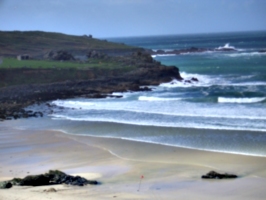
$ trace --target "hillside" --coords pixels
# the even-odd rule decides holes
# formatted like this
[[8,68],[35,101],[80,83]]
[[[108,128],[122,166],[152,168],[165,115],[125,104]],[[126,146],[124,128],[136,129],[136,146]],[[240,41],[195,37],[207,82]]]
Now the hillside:
[[140,48],[128,46],[124,44],[115,43],[104,40],[95,39],[90,36],[85,35],[81,36],[68,35],[60,33],[45,32],[39,31],[27,31],[23,32],[19,31],[0,31],[0,56],[16,56],[20,54],[28,54],[32,57],[42,57],[46,53],[52,50],[65,50],[75,55],[84,55],[91,50],[95,50],[103,52],[110,54],[126,52],[130,52],[140,50]]
[[[16,32],[0,32],[0,54],[1,58],[0,71],[0,120],[34,116],[31,112],[27,113],[23,108],[34,103],[40,103],[56,99],[62,99],[78,97],[97,98],[109,96],[114,92],[136,91],[149,90],[147,87],[143,88],[142,86],[153,85],[157,85],[163,82],[168,82],[173,79],[182,80],[178,68],[174,66],[168,67],[153,59],[150,54],[143,49],[96,39],[86,36],[73,36],[57,33],[49,33],[36,31],[32,32]],[[88,56],[87,60],[79,60],[43,59],[47,52],[56,51],[63,50],[74,55],[79,55]],[[20,54],[29,54],[30,60],[19,60],[14,57]],[[105,56],[92,56],[93,52]]]

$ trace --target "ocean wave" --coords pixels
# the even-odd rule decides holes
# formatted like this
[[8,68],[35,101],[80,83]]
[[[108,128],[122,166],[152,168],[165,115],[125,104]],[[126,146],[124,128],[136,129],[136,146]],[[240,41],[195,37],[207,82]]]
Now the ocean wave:
[[152,49],[152,51],[157,52],[158,51],[171,52],[175,49]]
[[155,54],[157,55],[152,55],[153,58],[160,57],[174,56],[176,56],[176,54]]
[[[259,103],[265,101],[266,97],[248,98],[229,98],[219,97],[218,100],[224,107],[208,111],[205,107],[200,106],[200,109],[195,108],[190,102],[184,101],[184,98],[168,97],[170,98],[141,96],[133,101],[127,102],[119,101],[111,102],[108,100],[104,101],[100,100],[101,101],[90,100],[94,103],[80,101],[58,100],[52,104],[57,106],[67,108],[62,110],[60,109],[51,116],[55,116],[57,114],[62,114],[74,118],[78,117],[78,118],[82,117],[86,121],[87,116],[95,120],[99,118],[104,112],[104,117],[103,121],[107,120],[113,116],[117,116],[121,115],[132,116],[139,124],[139,120],[146,120],[140,116],[150,116],[147,118],[151,118],[152,124],[161,124],[155,120],[157,119],[170,118],[175,121],[180,119],[185,120],[190,119],[193,121],[194,119],[211,121],[216,120],[249,120],[249,123],[253,123],[254,120],[266,120],[266,115],[257,109],[243,110],[240,108],[233,108],[233,103],[243,104],[248,103]],[[171,108],[174,106],[181,107],[181,110]],[[116,120],[121,121],[120,117]],[[223,110],[231,110],[227,112]],[[169,122],[163,122],[167,124]]]
[[[175,79],[167,83],[163,83],[158,86],[161,87],[171,88],[180,87],[201,87],[208,87],[214,85],[216,85],[222,82],[225,84],[225,83],[219,76],[213,77],[207,75],[195,74],[191,74],[184,72],[180,72],[181,77],[185,80],[180,81]],[[192,78],[197,78],[198,81],[191,81]],[[190,82],[187,82],[188,81]]]
[[232,86],[265,86],[266,84],[266,82],[247,82],[245,83],[232,83],[227,85],[230,86],[228,85]]
[[[176,88],[181,87],[185,88],[192,87],[201,87],[222,86],[265,86],[266,82],[261,81],[253,82],[243,82],[247,80],[245,79],[250,79],[256,76],[257,75],[251,75],[238,77],[234,77],[234,79],[231,78],[226,76],[218,75],[214,76],[210,75],[195,74],[191,74],[184,72],[180,72],[181,77],[185,79],[181,81],[174,79],[169,82],[160,84],[159,87],[172,88]],[[191,80],[192,78],[196,78],[198,79],[197,83],[196,81],[186,82],[186,80]],[[234,82],[234,81],[238,81],[239,82]]]
[[176,122],[177,123],[162,123],[164,122],[156,123],[152,122],[154,121],[149,121],[141,120],[139,121],[124,119],[119,120],[114,118],[110,118],[106,119],[106,118],[85,117],[77,117],[55,114],[51,116],[53,120],[68,120],[72,121],[89,122],[93,122],[110,123],[126,125],[141,126],[157,127],[168,128],[186,128],[191,127],[194,129],[218,130],[239,131],[250,131],[265,132],[266,130],[265,128],[257,127],[252,127],[254,128],[244,126],[244,127],[239,126],[233,127],[229,125],[224,124],[224,126],[211,124],[195,123],[191,120],[190,122],[185,124]]
[[96,104],[89,102],[76,101],[68,100],[63,101],[61,100],[56,100],[51,103],[53,104],[60,107],[75,108],[75,109],[86,108],[91,108]]
[[234,46],[230,46],[230,45],[231,44],[227,43],[223,46],[221,46],[217,48],[214,49],[217,50],[221,50],[219,51],[224,50],[237,50]]
[[216,52],[212,50],[205,50],[207,51],[197,52],[188,52],[180,53],[180,55],[197,55],[212,54]]
[[266,98],[264,97],[247,98],[232,98],[222,97],[218,97],[218,102],[221,103],[256,103],[261,102],[266,100]]
[[[183,148],[188,149],[205,151],[212,152],[224,153],[251,156],[262,157],[266,157],[266,155],[264,151],[255,149],[250,150],[249,148],[245,148],[245,150],[237,148],[229,148],[225,146],[220,147],[222,146],[217,147],[217,145],[214,146],[209,144],[207,145],[202,141],[197,140],[196,144],[193,140],[192,143],[188,142],[179,142],[178,136],[174,138],[173,137],[165,136],[156,136],[152,135],[142,136],[133,136],[133,137],[126,135],[115,135],[109,134],[105,135],[93,134],[86,132],[87,133],[82,132],[74,133],[72,131],[66,130],[60,128],[51,129],[54,131],[59,131],[66,134],[73,135],[87,136],[96,138],[100,138],[119,139],[123,140],[139,142],[151,144],[157,144],[167,146]],[[130,159],[123,156],[122,156],[118,153],[109,150],[110,153],[118,157],[125,159]],[[197,131],[197,128],[193,128],[193,129]],[[243,140],[243,137],[238,138]]]
[[165,98],[159,97],[145,96],[141,96],[137,99],[140,101],[175,101],[183,99],[181,98]]
[[236,53],[226,54],[226,56],[231,57],[244,57],[259,56],[266,56],[266,52],[246,52],[244,53]]
[[[116,107],[109,107],[105,108],[100,106],[98,108],[96,104],[95,106],[86,109],[92,110],[107,111],[113,111],[118,112],[116,111],[125,112],[137,113],[142,114],[149,114],[165,116],[179,117],[183,118],[187,117],[194,118],[213,118],[231,119],[235,119],[254,120],[266,120],[266,116],[251,115],[247,115],[244,113],[240,114],[239,112],[238,115],[232,114],[230,115],[227,111],[226,116],[224,113],[216,114],[206,114],[206,112],[203,116],[201,112],[191,113],[186,112],[184,113],[176,113],[169,111],[161,111],[153,110],[149,109],[149,110],[140,109]],[[57,116],[56,112],[55,114],[50,115],[52,116]],[[87,108],[81,108],[84,110]],[[90,117],[91,116],[87,117],[90,118]],[[85,117],[84,120],[86,119]]]

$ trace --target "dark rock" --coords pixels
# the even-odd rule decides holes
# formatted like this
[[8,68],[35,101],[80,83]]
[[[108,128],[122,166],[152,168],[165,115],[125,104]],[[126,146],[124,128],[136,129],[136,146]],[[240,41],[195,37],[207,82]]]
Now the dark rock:
[[91,181],[86,179],[79,176],[73,176],[65,174],[65,173],[58,170],[50,170],[49,172],[44,175],[50,178],[50,184],[61,184],[63,183],[72,185],[83,186],[89,184],[98,184],[98,182],[96,181]]
[[49,185],[50,181],[49,177],[46,176],[42,174],[40,175],[34,175],[26,176],[25,178],[21,180],[20,185],[23,186],[36,186]]
[[104,53],[93,50],[91,52],[90,50],[87,54],[87,58],[94,58],[101,59],[109,57],[105,54]]
[[109,98],[122,98],[124,96],[122,95],[108,95]]
[[[26,176],[26,177],[22,179],[18,178],[15,178],[10,181],[0,183],[0,188],[5,188],[13,185],[26,186],[42,186],[44,185],[65,184],[80,186],[83,186],[88,184],[95,185],[99,184],[100,183],[94,180],[88,180],[82,177],[78,176],[73,176],[65,174],[65,173],[58,170],[51,170],[47,173],[38,175],[34,175]],[[11,183],[8,186],[7,183]]]
[[191,81],[198,82],[199,80],[197,78],[193,77],[192,76]]
[[16,185],[16,186],[20,185],[20,184],[22,180],[21,178],[15,178],[10,181],[12,184],[12,185]]
[[[155,51],[145,51],[152,55],[165,54],[175,54],[177,55],[191,53],[199,53],[211,51],[220,52],[227,51],[225,52],[230,51],[235,51],[237,50],[231,47],[216,48],[214,49],[205,48],[189,47],[191,48],[181,49],[175,49],[168,51],[159,50]],[[262,51],[263,53],[263,50]]]
[[62,50],[58,50],[60,51],[51,51],[43,57],[53,60],[57,60],[62,61],[60,60],[66,61],[70,61],[70,60],[74,61],[75,60],[74,56],[66,51]]
[[236,178],[239,176],[232,174],[226,174],[228,173],[222,174],[218,173],[214,171],[211,171],[205,175],[202,176],[202,179],[229,179]]
[[8,181],[3,181],[5,182],[0,182],[0,189],[8,189],[12,187],[12,183]]
[[159,54],[164,54],[166,52],[163,50],[157,50],[156,53]]
[[153,63],[155,61],[151,56],[149,53],[138,51],[140,52],[136,52],[132,54],[132,59],[133,59],[146,63]]

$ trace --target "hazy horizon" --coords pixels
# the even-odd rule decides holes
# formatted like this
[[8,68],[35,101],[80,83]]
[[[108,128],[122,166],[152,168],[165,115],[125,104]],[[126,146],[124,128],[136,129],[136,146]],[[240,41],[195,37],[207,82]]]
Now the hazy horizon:
[[36,1],[26,0],[22,1],[10,0],[0,0],[0,30],[5,31],[11,31],[15,30],[20,31],[42,31],[63,33],[73,35],[92,35],[96,38],[106,38],[119,37],[142,36],[171,35],[189,34],[237,32],[254,31],[266,31],[266,0],[215,0],[203,0],[199,1],[187,0],[167,0],[163,1],[149,0],[81,0],[76,1],[72,0],[67,0],[63,1],[57,0],[42,0]]

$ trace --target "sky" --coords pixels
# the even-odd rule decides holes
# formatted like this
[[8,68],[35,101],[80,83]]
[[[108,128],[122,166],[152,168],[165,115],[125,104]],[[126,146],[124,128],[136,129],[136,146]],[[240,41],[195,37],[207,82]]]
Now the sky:
[[97,38],[102,38],[126,36],[140,36],[157,35],[206,33],[243,31],[266,30],[266,0],[0,0],[0,30],[5,31],[17,30],[21,31],[32,30],[59,32],[74,35],[92,35]]

